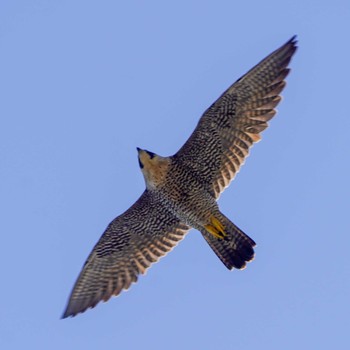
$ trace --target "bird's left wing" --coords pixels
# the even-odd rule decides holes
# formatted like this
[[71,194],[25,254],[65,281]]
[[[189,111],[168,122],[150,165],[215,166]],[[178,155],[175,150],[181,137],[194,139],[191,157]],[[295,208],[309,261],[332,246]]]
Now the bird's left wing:
[[198,176],[210,192],[217,198],[224,189],[236,175],[248,154],[251,146],[261,138],[260,133],[268,127],[268,122],[276,113],[275,108],[281,99],[280,94],[286,84],[284,80],[289,72],[288,64],[296,50],[296,41],[294,36],[286,43],[268,56],[226,90],[220,97],[202,116],[195,130],[183,146],[173,157],[178,162]]
[[70,296],[67,307],[62,318],[73,316],[95,306],[100,301],[106,301],[112,296],[117,295],[124,289],[128,289],[132,283],[137,281],[138,275],[144,273],[150,265],[166,254],[182,239],[189,229],[186,225],[181,223],[177,218],[161,205],[152,193],[146,190],[140,198],[124,213],[111,222],[89,256],[78,278]]

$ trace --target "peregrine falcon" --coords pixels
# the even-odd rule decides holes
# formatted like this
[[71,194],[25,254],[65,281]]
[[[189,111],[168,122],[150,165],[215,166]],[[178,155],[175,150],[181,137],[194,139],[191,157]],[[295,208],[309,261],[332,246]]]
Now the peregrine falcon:
[[146,183],[146,189],[137,201],[127,210],[110,223],[88,257],[76,282],[62,318],[73,316],[95,306],[101,301],[105,301],[127,289],[155,262],[170,251],[192,227],[200,231],[207,242],[225,266],[229,269],[243,269],[253,259],[255,242],[225,216],[219,209],[217,202],[219,195],[229,184],[238,172],[249,152],[250,147],[261,138],[260,133],[268,127],[268,122],[276,113],[275,108],[281,99],[280,94],[286,84],[285,79],[289,72],[288,65],[297,48],[295,35],[286,43],[268,56],[232,85],[205,111],[191,136],[175,155],[167,157],[163,157],[151,152],[137,148],[139,164]]

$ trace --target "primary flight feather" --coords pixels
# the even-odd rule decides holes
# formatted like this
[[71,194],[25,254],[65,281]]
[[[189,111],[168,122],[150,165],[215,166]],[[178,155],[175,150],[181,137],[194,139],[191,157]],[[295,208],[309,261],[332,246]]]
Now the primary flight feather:
[[253,259],[255,242],[230,221],[219,209],[217,202],[218,197],[236,175],[248,154],[251,146],[260,139],[260,133],[268,126],[268,122],[276,113],[275,108],[281,99],[280,94],[286,84],[284,80],[289,72],[288,64],[296,50],[296,40],[294,36],[285,44],[268,56],[226,90],[204,113],[191,136],[175,155],[168,157],[162,157],[145,150],[138,149],[139,164],[145,179],[146,189],[139,199],[125,212],[110,223],[88,257],[71,293],[63,318],[73,316],[95,306],[100,301],[107,301],[111,296],[116,295],[137,281],[138,275],[145,273],[149,266],[170,251],[184,236],[192,228],[199,230],[213,250],[228,269],[242,269]]

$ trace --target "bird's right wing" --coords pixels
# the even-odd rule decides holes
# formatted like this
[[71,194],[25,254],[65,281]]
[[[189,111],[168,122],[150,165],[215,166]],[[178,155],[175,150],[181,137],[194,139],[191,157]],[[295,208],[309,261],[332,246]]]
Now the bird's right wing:
[[106,301],[113,295],[117,295],[124,289],[128,289],[132,282],[136,282],[139,274],[143,274],[150,265],[166,254],[182,239],[190,228],[181,222],[162,206],[152,193],[146,190],[131,208],[111,222],[89,256],[76,282],[69,299],[67,307],[62,317],[64,318],[75,315],[95,306],[101,300]]

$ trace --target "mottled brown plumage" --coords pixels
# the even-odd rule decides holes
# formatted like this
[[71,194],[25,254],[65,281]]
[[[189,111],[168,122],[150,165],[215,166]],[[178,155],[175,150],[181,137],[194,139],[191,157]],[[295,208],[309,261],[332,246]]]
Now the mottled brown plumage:
[[260,140],[260,133],[268,126],[268,122],[276,113],[275,108],[281,99],[280,94],[285,86],[285,78],[289,71],[287,67],[296,49],[296,41],[294,37],[267,57],[231,86],[202,116],[196,128],[188,140],[176,154],[170,157],[161,157],[153,153],[138,149],[140,166],[146,182],[146,190],[132,207],[111,222],[89,256],[73,289],[63,317],[73,316],[95,305],[101,300],[106,301],[113,295],[117,295],[137,280],[139,274],[143,274],[149,266],[172,249],[184,236],[191,227],[199,230],[213,250],[228,269],[236,268],[241,269],[254,257],[254,241],[245,234],[220,212],[216,201],[220,194],[235,176],[246,158],[253,143]]

